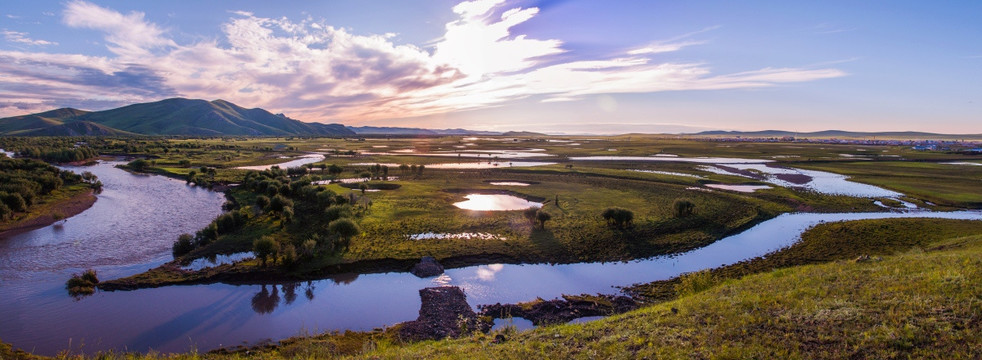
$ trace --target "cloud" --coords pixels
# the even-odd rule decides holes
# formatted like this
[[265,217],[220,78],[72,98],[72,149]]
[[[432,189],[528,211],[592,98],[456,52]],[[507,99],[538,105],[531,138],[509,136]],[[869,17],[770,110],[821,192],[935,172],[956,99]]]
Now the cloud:
[[127,15],[80,0],[75,0],[68,3],[64,12],[63,21],[67,26],[100,30],[107,34],[106,41],[110,43],[109,50],[118,55],[131,58],[146,58],[154,48],[178,47],[173,41],[164,37],[164,31],[157,26],[145,20],[145,14],[140,12],[132,12]]
[[464,1],[452,8],[458,18],[446,24],[444,35],[426,47],[393,43],[394,34],[361,35],[311,19],[265,18],[246,11],[230,11],[234,15],[222,26],[223,41],[212,40],[180,45],[169,38],[166,30],[148,21],[142,12],[122,13],[79,0],[73,0],[65,5],[63,22],[70,27],[100,30],[113,57],[91,57],[82,55],[0,51],[0,108],[19,108],[32,104],[72,103],[97,107],[178,96],[209,99],[222,98],[249,107],[262,107],[308,121],[336,121],[355,123],[382,119],[405,118],[508,105],[512,101],[533,97],[546,102],[574,101],[588,95],[669,91],[755,88],[845,76],[841,70],[816,68],[767,68],[729,74],[714,74],[706,64],[657,62],[652,56],[704,43],[692,37],[714,30],[709,28],[661,41],[654,41],[599,59],[576,59],[568,54],[560,39],[537,39],[513,31],[517,25],[533,20],[538,13],[538,8],[506,7],[503,0]]
[[0,32],[8,42],[18,43],[23,44],[38,46],[56,45],[59,43],[43,40],[38,40],[32,39],[28,37],[28,33],[14,31],[4,30]]

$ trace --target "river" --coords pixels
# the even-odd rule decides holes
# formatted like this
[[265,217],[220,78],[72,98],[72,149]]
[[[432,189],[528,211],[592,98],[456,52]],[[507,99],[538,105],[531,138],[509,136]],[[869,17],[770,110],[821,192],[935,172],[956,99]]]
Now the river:
[[67,295],[63,286],[70,273],[94,266],[102,278],[114,278],[140,272],[170,259],[170,245],[179,233],[200,229],[219,213],[221,195],[162,177],[133,175],[105,164],[83,169],[96,173],[106,186],[94,208],[70,219],[60,230],[50,226],[0,242],[0,313],[4,318],[0,339],[22,349],[51,356],[65,349],[89,353],[106,349],[173,352],[257,343],[330,330],[369,330],[416,318],[420,303],[417,290],[429,286],[452,285],[463,287],[471,305],[525,301],[540,297],[548,299],[565,294],[616,292],[612,287],[664,279],[683,273],[729,264],[759,256],[793,244],[802,231],[821,222],[879,218],[920,217],[982,220],[982,211],[967,211],[946,213],[925,211],[833,214],[785,214],[707,246],[681,254],[628,262],[555,265],[484,265],[448,270],[441,277],[421,279],[407,273],[347,275],[312,282],[257,285],[232,285],[222,284],[179,286],[121,292],[101,292],[76,300]]

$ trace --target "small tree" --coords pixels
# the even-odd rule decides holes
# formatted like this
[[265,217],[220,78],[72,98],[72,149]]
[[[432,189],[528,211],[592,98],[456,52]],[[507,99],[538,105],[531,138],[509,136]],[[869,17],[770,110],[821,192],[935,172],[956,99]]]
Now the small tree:
[[369,187],[368,186],[366,183],[363,182],[358,184],[358,188],[361,192],[364,196],[364,194]]
[[538,211],[536,215],[536,219],[539,223],[540,228],[545,229],[545,226],[546,222],[552,219],[552,217],[549,213],[542,211]]
[[609,226],[624,227],[629,227],[634,217],[633,211],[617,207],[611,207],[604,210],[601,215]]
[[343,168],[342,167],[335,164],[331,164],[328,168],[328,172],[333,176],[335,176],[335,177],[339,175],[343,172]]
[[269,206],[270,202],[270,198],[266,196],[262,195],[260,195],[256,198],[255,202],[258,207],[264,210]]
[[277,245],[274,239],[268,236],[264,236],[259,239],[255,240],[253,244],[253,252],[255,256],[261,260],[262,266],[266,266],[266,262],[269,257],[275,254]]
[[362,231],[355,222],[347,218],[342,218],[330,222],[328,226],[328,230],[337,235],[346,248],[350,237],[357,236]]
[[177,241],[173,245],[172,251],[174,258],[179,257],[184,255],[194,250],[193,235],[186,233],[179,235]]
[[149,162],[143,159],[137,159],[128,163],[127,166],[133,170],[138,172],[142,172],[151,165],[150,164]]
[[688,217],[693,214],[695,205],[690,200],[686,199],[676,199],[673,205],[675,217],[680,218]]
[[295,248],[292,244],[288,244],[283,248],[282,255],[283,256],[282,263],[283,267],[292,267],[296,265],[298,259],[297,254]]

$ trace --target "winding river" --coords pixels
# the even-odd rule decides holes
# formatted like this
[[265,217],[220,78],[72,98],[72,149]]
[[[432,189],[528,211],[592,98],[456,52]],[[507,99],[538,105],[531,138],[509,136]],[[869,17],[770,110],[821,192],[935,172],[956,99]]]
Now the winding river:
[[162,177],[132,175],[105,163],[84,169],[96,173],[106,186],[94,207],[68,220],[60,229],[50,226],[0,241],[0,313],[4,319],[0,331],[0,339],[22,349],[50,356],[64,349],[88,353],[107,349],[176,352],[194,348],[203,351],[222,346],[246,345],[332,330],[367,330],[417,318],[420,303],[417,290],[428,286],[455,285],[464,288],[470,305],[526,301],[537,297],[554,298],[564,294],[616,292],[612,287],[664,279],[683,273],[723,265],[759,256],[793,244],[803,230],[822,222],[880,218],[921,217],[982,220],[982,211],[940,212],[927,211],[827,214],[785,214],[707,246],[686,253],[629,262],[556,265],[486,265],[452,269],[437,278],[421,279],[407,273],[348,275],[313,282],[254,285],[231,285],[223,284],[178,286],[123,292],[102,292],[76,300],[67,295],[62,286],[70,273],[94,266],[102,278],[114,278],[144,271],[170,259],[170,245],[178,234],[200,229],[219,213],[223,196]]

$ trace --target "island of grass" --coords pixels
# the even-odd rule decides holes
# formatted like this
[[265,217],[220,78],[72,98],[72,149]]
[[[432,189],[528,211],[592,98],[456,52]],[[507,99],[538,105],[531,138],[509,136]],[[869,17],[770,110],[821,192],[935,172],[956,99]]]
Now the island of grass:
[[62,221],[87,209],[96,201],[95,193],[101,190],[102,185],[92,173],[75,174],[69,171],[64,171],[41,161],[29,159],[11,159],[0,155],[0,239]]
[[[397,182],[377,180],[369,187],[386,190],[367,192],[321,181],[318,175],[289,176],[288,170],[275,169],[246,173],[240,186],[229,190],[229,212],[194,236],[186,236],[176,261],[136,276],[99,283],[104,290],[128,289],[186,283],[227,282],[246,282],[264,279],[310,279],[345,272],[407,271],[422,258],[430,255],[448,268],[491,263],[569,263],[595,261],[622,261],[685,251],[706,245],[726,235],[793,209],[792,204],[739,194],[693,190],[684,184],[546,169],[541,170],[427,171],[421,174],[392,170],[390,176],[400,176]],[[519,211],[470,211],[453,206],[468,194],[494,194],[507,193],[543,204],[537,212],[550,218],[544,225]],[[258,240],[267,239],[275,244],[257,259],[195,271],[180,268],[192,259],[219,254],[254,252]],[[631,221],[614,225],[603,218],[604,210],[613,207],[627,209],[634,215]],[[493,178],[506,178],[531,184],[519,190],[502,189],[484,181],[493,171]],[[358,225],[359,232],[343,235],[332,229],[331,223],[345,218]],[[682,198],[693,205],[693,211],[677,215],[674,203]],[[491,234],[480,238],[450,236],[414,237],[418,234],[467,234],[472,233]]]

